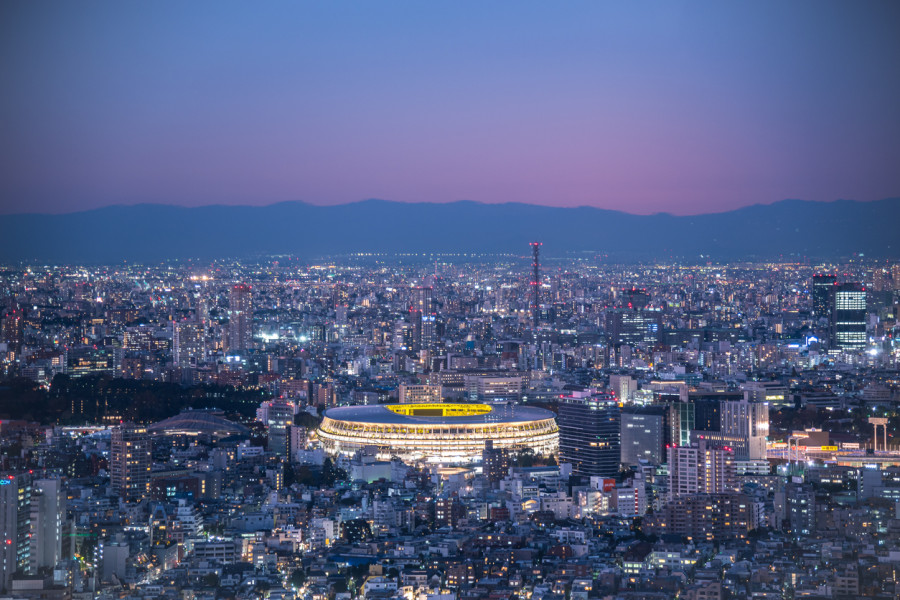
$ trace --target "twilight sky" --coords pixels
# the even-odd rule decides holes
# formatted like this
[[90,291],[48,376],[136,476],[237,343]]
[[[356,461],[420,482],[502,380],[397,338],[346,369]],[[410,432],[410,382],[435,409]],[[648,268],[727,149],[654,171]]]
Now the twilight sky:
[[374,198],[413,202],[482,201],[594,206],[640,213],[700,214],[789,198],[875,200],[900,194],[900,2],[888,1],[579,2],[477,1],[291,2],[3,0],[0,9],[0,212],[64,212],[114,204],[267,204],[290,199],[331,205]]

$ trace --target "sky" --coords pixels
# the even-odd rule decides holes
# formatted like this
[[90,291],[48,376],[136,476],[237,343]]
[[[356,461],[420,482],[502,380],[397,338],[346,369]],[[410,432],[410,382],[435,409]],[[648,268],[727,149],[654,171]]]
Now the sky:
[[295,200],[318,204],[340,204],[372,198],[409,202],[522,202],[555,206],[587,205],[636,213],[698,214],[787,199],[867,201],[900,196],[900,2],[809,1],[659,2],[401,1],[361,2],[243,1],[3,0],[0,11],[0,213],[77,211],[115,204],[264,204]]

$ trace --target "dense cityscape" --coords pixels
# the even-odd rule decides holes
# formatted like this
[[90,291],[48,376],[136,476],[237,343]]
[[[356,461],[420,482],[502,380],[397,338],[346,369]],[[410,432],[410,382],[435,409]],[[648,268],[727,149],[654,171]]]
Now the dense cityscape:
[[856,256],[837,263],[791,262],[616,264],[600,254],[558,255],[536,241],[516,255],[359,254],[310,263],[290,256],[98,266],[7,264],[0,273],[0,449],[0,598],[404,600],[492,600],[900,598],[900,411],[900,264]]

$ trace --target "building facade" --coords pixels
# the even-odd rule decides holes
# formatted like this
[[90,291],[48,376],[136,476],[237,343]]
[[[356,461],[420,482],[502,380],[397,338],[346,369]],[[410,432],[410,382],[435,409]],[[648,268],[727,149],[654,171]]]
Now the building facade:
[[558,406],[559,442],[560,462],[567,462],[572,464],[573,473],[577,475],[611,477],[618,473],[621,454],[620,430],[621,418],[620,407],[612,395],[595,396],[585,392],[576,392],[571,395],[560,399]]
[[150,487],[152,456],[152,442],[147,428],[129,423],[113,428],[111,434],[111,448],[109,464],[112,488],[115,492],[128,501],[139,501],[149,495]]

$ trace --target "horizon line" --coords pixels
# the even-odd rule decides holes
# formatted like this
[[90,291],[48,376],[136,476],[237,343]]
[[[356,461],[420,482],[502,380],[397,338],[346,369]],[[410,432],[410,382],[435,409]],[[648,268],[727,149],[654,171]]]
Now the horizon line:
[[569,210],[589,209],[623,214],[633,216],[659,216],[682,217],[703,216],[729,213],[751,208],[794,202],[814,204],[831,204],[844,202],[864,204],[900,200],[900,195],[872,200],[862,200],[839,198],[832,200],[810,200],[791,198],[786,198],[769,202],[759,202],[718,211],[687,213],[677,213],[666,211],[659,211],[650,213],[630,212],[622,210],[584,204],[569,206],[562,206],[532,202],[514,201],[489,202],[466,199],[447,201],[415,201],[393,200],[381,198],[370,198],[331,204],[323,204],[302,200],[284,200],[271,202],[264,204],[230,203],[214,202],[206,204],[193,204],[189,205],[166,202],[150,202],[116,203],[61,212],[2,212],[0,215],[7,217],[20,216],[64,216],[118,208],[153,207],[163,207],[187,210],[210,208],[269,208],[281,205],[297,204],[320,208],[333,208],[375,202],[410,205],[439,205],[472,204],[484,206],[497,206],[512,205]]

